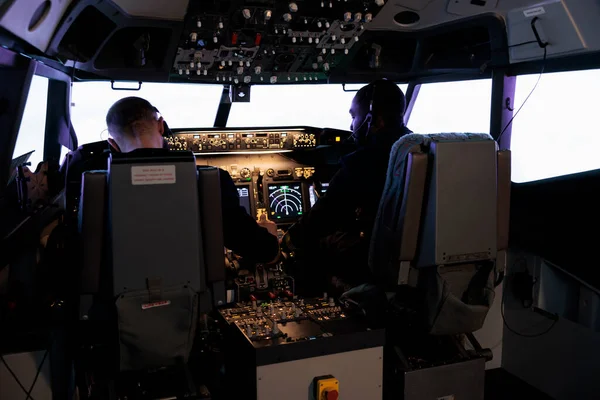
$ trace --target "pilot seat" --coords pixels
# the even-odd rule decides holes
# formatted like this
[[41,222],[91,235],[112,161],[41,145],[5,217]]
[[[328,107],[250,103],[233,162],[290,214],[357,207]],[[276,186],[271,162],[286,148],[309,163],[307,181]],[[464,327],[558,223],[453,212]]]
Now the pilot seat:
[[[392,147],[386,181],[372,237],[369,260],[370,267],[380,286],[385,288],[390,304],[391,322],[386,326],[388,354],[386,358],[389,374],[383,382],[389,398],[417,399],[442,398],[483,399],[485,361],[491,359],[491,351],[481,348],[472,334],[482,327],[494,298],[494,290],[501,280],[504,272],[508,242],[509,201],[510,197],[510,151],[499,151],[496,142],[487,134],[448,133],[431,135],[412,134],[403,137]],[[471,350],[465,350],[465,338],[471,342]]]
[[107,171],[90,171],[83,173],[79,212],[79,226],[81,254],[80,318],[84,338],[78,359],[86,364],[76,364],[80,394],[83,381],[89,382],[89,376],[94,375],[94,380],[104,379],[110,389],[107,395],[113,397],[124,395],[141,396],[140,392],[149,389],[139,386],[143,375],[152,385],[153,395],[163,392],[156,384],[156,371],[175,371],[163,374],[179,396],[197,396],[187,365],[194,341],[200,313],[209,311],[214,304],[221,304],[225,301],[223,243],[218,169],[210,167],[197,167],[192,152],[167,152],[163,150],[144,149],[128,154],[111,154]]

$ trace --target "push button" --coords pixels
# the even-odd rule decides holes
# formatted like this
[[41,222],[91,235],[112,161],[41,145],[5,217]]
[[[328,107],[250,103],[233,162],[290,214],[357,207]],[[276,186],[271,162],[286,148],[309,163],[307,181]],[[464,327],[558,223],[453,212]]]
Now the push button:
[[325,396],[326,400],[338,400],[339,394],[337,390],[330,390],[332,391],[327,391],[325,392]]

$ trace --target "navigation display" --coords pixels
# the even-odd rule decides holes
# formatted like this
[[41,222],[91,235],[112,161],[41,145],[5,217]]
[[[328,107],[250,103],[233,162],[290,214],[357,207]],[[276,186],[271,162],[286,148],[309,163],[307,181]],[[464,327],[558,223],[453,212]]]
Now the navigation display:
[[303,200],[301,187],[301,183],[290,182],[286,183],[269,184],[268,187],[269,209],[270,215],[274,220],[280,220],[294,218],[301,216],[303,213]]
[[240,206],[244,207],[249,215],[252,215],[251,210],[250,188],[250,185],[237,185],[237,189],[239,198]]

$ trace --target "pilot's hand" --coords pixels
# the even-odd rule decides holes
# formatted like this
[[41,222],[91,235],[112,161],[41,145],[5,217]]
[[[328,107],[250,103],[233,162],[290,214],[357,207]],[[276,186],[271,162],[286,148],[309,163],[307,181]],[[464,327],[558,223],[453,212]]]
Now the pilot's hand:
[[261,214],[258,221],[257,220],[258,225],[266,229],[270,233],[276,237],[278,237],[277,229],[277,225],[272,221],[267,220],[267,215],[263,213],[264,214]]

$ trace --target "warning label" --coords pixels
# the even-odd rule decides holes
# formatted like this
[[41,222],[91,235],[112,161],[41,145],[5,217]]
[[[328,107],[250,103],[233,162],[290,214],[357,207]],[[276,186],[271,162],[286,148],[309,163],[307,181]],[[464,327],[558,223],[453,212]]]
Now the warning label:
[[143,309],[141,310],[145,310],[158,307],[170,305],[172,301],[168,300],[164,300],[166,301],[161,301],[150,303],[142,304],[141,308]]
[[132,185],[142,185],[165,184],[172,184],[176,183],[176,169],[175,165],[163,165],[161,166],[134,166],[131,168],[132,180]]
[[536,16],[541,15],[546,13],[545,8],[540,6],[538,7],[533,8],[523,11],[525,17],[527,17],[527,18]]

